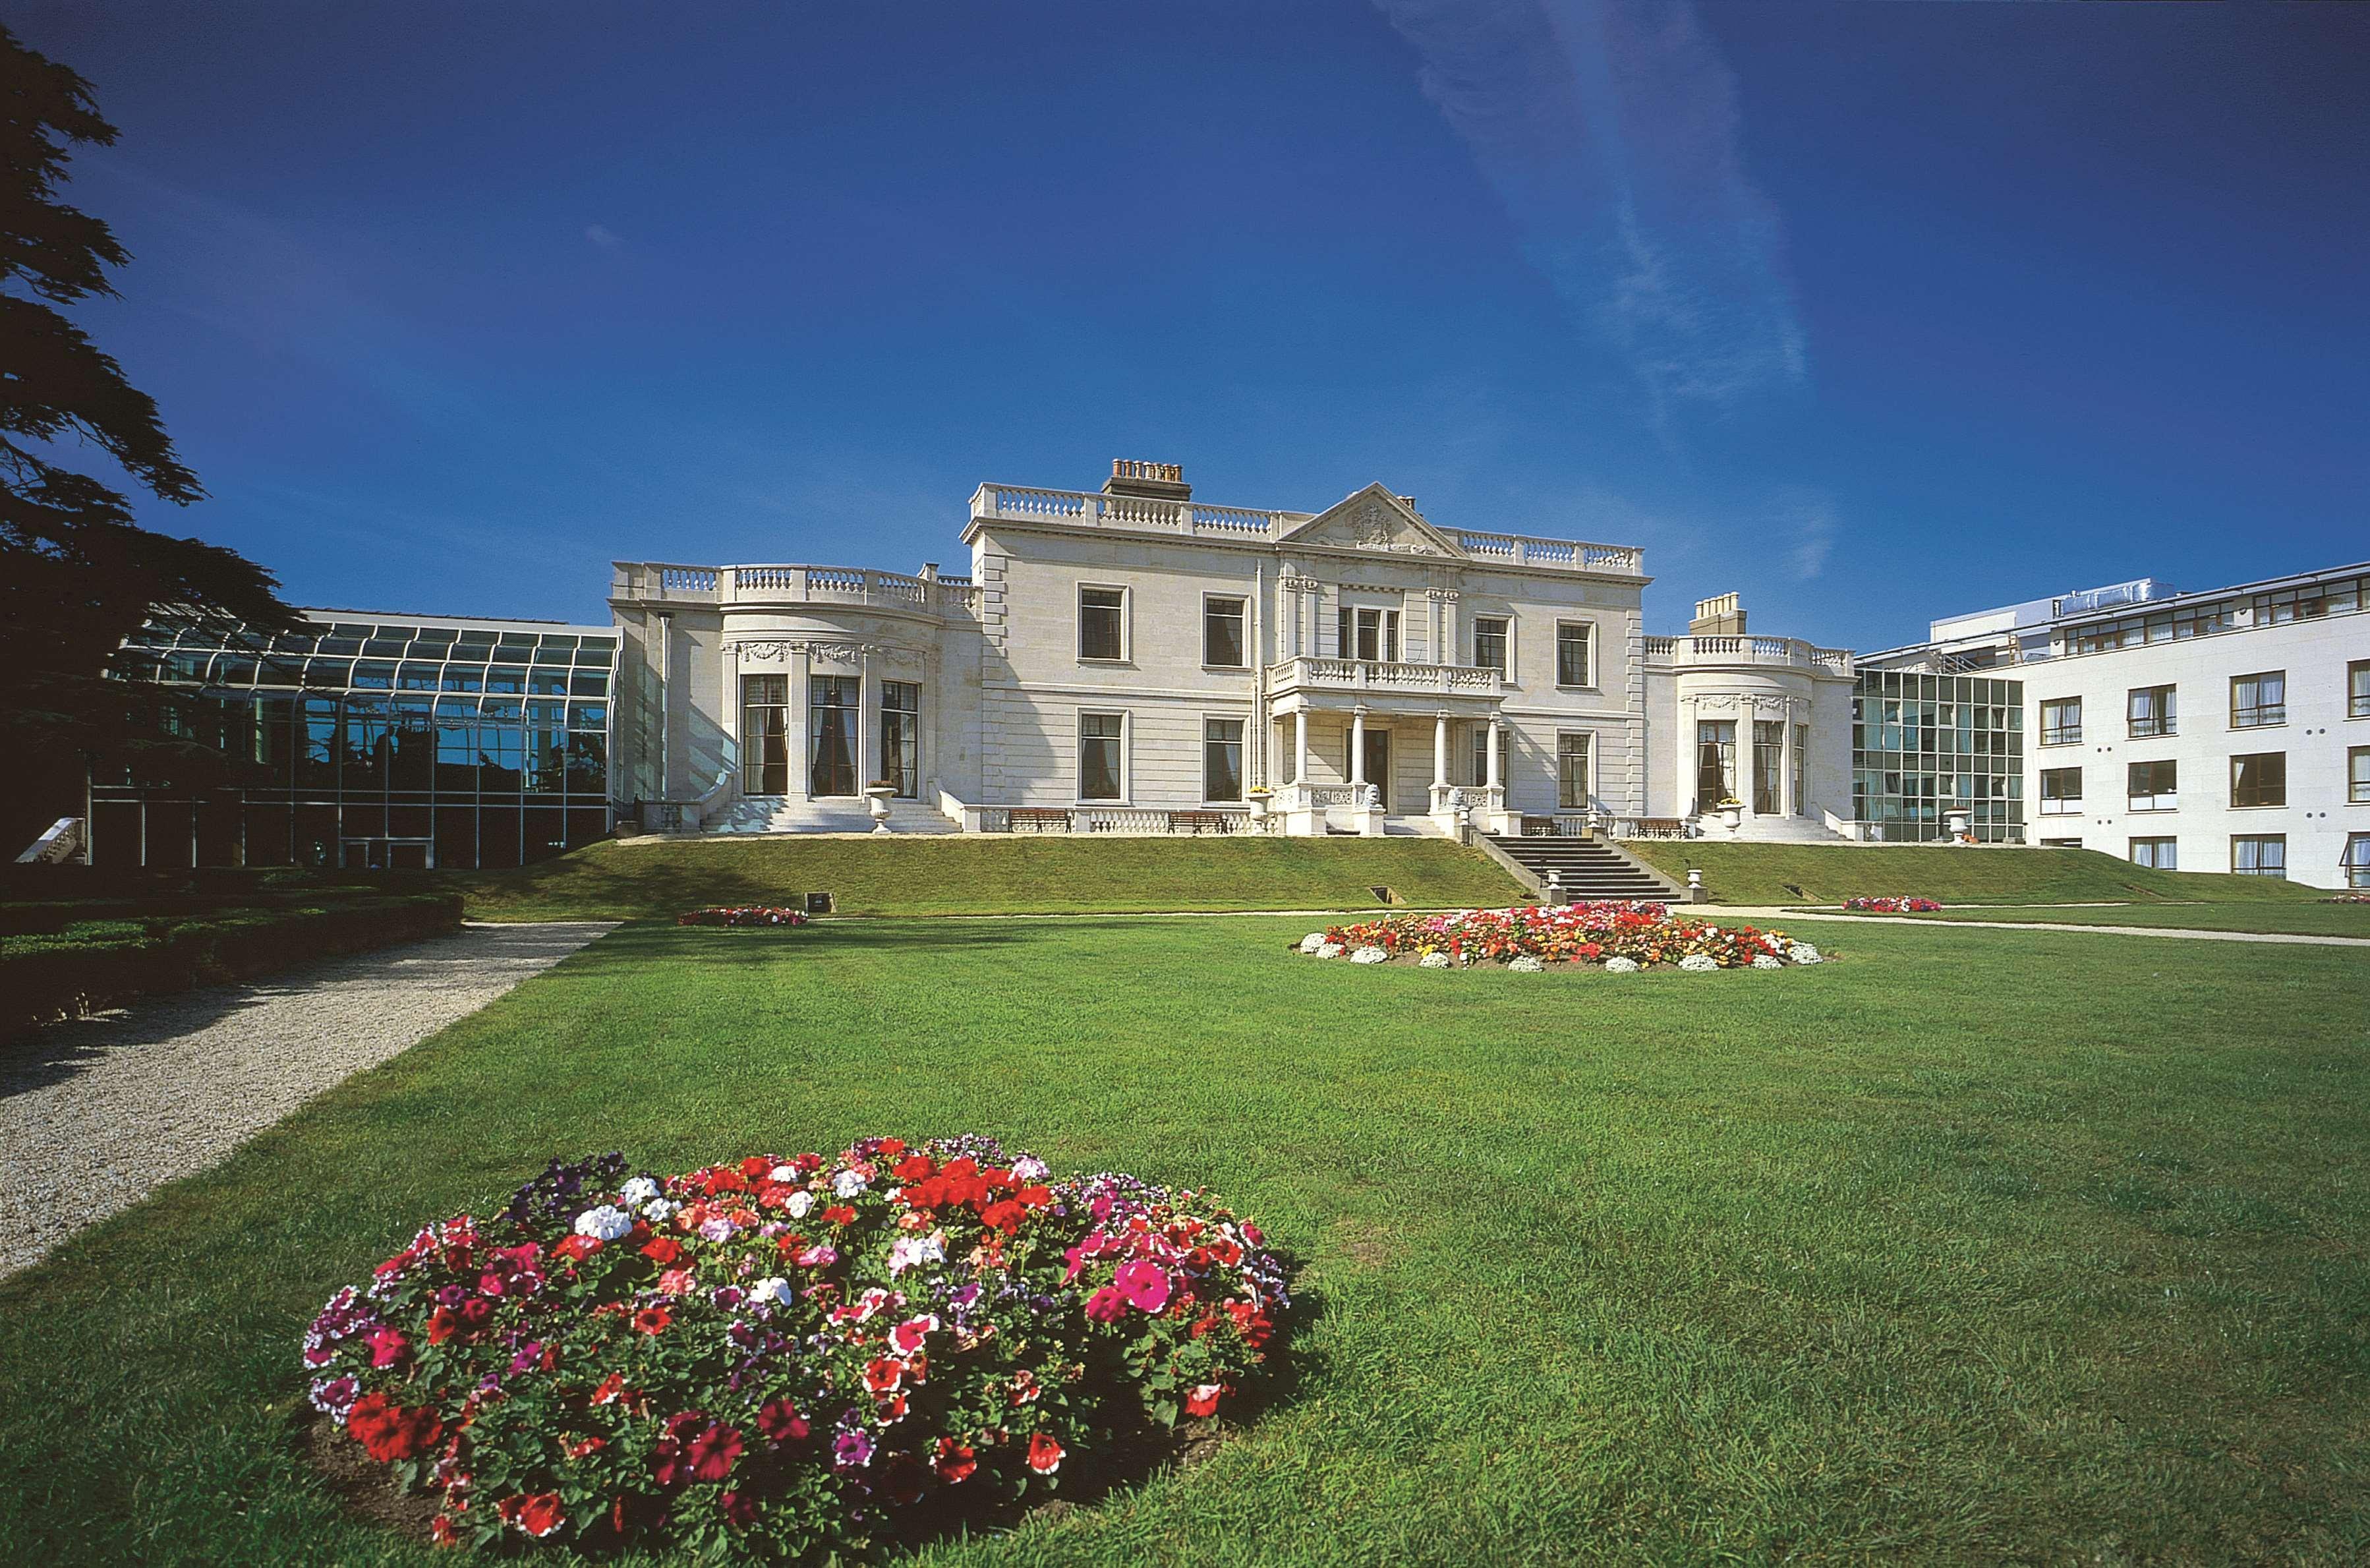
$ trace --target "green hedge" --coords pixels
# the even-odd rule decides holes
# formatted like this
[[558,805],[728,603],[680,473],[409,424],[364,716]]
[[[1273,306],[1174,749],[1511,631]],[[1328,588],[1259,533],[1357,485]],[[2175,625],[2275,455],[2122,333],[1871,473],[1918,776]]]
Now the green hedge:
[[453,894],[378,894],[223,910],[204,915],[72,920],[38,934],[0,936],[0,1037],[139,996],[240,980],[305,962],[451,932],[461,923],[462,900]]

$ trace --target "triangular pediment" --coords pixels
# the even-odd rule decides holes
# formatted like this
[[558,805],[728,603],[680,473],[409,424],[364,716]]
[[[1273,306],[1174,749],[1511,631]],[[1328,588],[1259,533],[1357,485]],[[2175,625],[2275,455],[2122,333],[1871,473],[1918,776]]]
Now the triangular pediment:
[[1389,554],[1459,558],[1464,554],[1448,536],[1436,529],[1386,487],[1378,482],[1354,493],[1286,534],[1281,543],[1326,546]]

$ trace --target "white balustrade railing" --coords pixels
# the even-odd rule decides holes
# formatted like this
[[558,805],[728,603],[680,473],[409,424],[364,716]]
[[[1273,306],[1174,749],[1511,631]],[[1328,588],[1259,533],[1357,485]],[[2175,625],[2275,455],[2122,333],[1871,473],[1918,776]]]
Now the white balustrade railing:
[[1684,637],[1648,637],[1643,640],[1643,655],[1650,663],[1677,664],[1759,664],[1807,669],[1847,676],[1854,674],[1854,658],[1849,650],[1820,648],[1800,640],[1743,635],[1699,635]]
[[791,603],[845,604],[966,617],[976,615],[980,592],[969,578],[936,579],[865,569],[804,565],[754,565],[700,567],[651,563],[618,563],[612,589],[614,597],[667,602],[687,601],[722,605]]
[[1529,566],[1552,566],[1589,571],[1636,574],[1643,573],[1642,550],[1637,547],[1614,546],[1574,540],[1455,529],[1453,536],[1465,553],[1478,558]]
[[1369,691],[1494,698],[1501,694],[1505,678],[1495,667],[1323,658],[1301,656],[1270,667],[1271,689],[1280,696],[1294,690]]
[[1025,521],[1055,520],[1095,525],[1156,529],[1185,535],[1214,534],[1237,537],[1279,537],[1288,527],[1307,520],[1312,514],[1216,506],[1196,502],[983,484],[972,498],[972,516],[976,519]]

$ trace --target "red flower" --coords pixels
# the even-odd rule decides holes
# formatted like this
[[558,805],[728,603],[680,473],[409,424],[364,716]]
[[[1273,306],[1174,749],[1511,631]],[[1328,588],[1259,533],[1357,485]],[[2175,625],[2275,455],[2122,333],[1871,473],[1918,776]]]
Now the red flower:
[[503,1522],[516,1527],[530,1537],[539,1539],[554,1533],[565,1520],[557,1493],[504,1498],[497,1505],[497,1513]]
[[443,1423],[433,1411],[424,1407],[407,1409],[394,1404],[384,1393],[371,1393],[357,1401],[349,1412],[347,1428],[378,1463],[391,1463],[409,1458],[432,1447],[443,1434]]
[[844,1205],[832,1205],[822,1211],[821,1217],[824,1222],[843,1226],[853,1224],[857,1217],[856,1211],[850,1206]]
[[776,1162],[767,1157],[749,1156],[739,1162],[740,1172],[745,1177],[753,1179],[765,1176]]
[[625,1380],[622,1374],[611,1373],[595,1388],[590,1401],[594,1405],[602,1405],[618,1398],[625,1391]]
[[382,1369],[398,1363],[408,1354],[408,1343],[404,1335],[391,1326],[383,1324],[370,1334],[366,1342],[372,1350],[372,1366]]
[[644,1308],[634,1313],[631,1325],[637,1332],[654,1336],[668,1327],[672,1320],[670,1309],[662,1304]]
[[719,1499],[719,1509],[729,1523],[737,1528],[745,1530],[755,1524],[757,1516],[757,1509],[754,1502],[737,1491],[727,1491]]
[[901,1139],[890,1137],[879,1140],[878,1148],[882,1155],[892,1158],[904,1152],[908,1146]]
[[1015,1194],[1015,1200],[1027,1207],[1044,1206],[1052,1201],[1051,1188],[1041,1184],[1032,1184],[1020,1187]]
[[440,1513],[431,1523],[431,1542],[440,1547],[457,1546],[461,1540],[456,1525],[449,1515]]
[[1213,1383],[1196,1387],[1188,1393],[1185,1401],[1185,1412],[1193,1418],[1206,1418],[1214,1415],[1224,1389],[1223,1385]]
[[604,1243],[596,1237],[572,1234],[555,1246],[552,1251],[555,1256],[576,1262],[581,1262],[601,1251]]
[[719,1482],[725,1478],[743,1450],[742,1434],[737,1429],[713,1424],[689,1445],[688,1454],[693,1480],[703,1482]]
[[901,1383],[905,1368],[901,1361],[888,1357],[878,1357],[867,1363],[864,1375],[868,1389],[876,1395],[884,1395],[894,1391]]
[[898,1162],[892,1169],[892,1175],[901,1182],[919,1182],[931,1176],[937,1169],[935,1161],[927,1155],[915,1154]]
[[1009,1233],[1016,1232],[1027,1210],[1021,1204],[1014,1200],[1007,1199],[988,1205],[979,1212],[984,1226]]
[[671,1266],[679,1261],[684,1250],[680,1242],[672,1237],[660,1237],[652,1239],[640,1249],[641,1253],[662,1266]]
[[1040,1474],[1050,1475],[1057,1471],[1064,1454],[1063,1447],[1049,1435],[1041,1432],[1033,1435],[1029,1442],[1028,1460],[1030,1469]]
[[769,1441],[776,1444],[805,1439],[810,1432],[809,1424],[789,1401],[777,1398],[761,1407],[757,1419],[758,1431]]
[[1104,1323],[1113,1323],[1124,1317],[1127,1307],[1127,1299],[1120,1291],[1110,1286],[1104,1286],[1094,1292],[1086,1302],[1084,1309],[1088,1319]]
[[934,1467],[941,1479],[949,1483],[960,1482],[976,1471],[977,1464],[974,1450],[972,1447],[957,1443],[952,1437],[944,1437],[938,1441]]
[[595,1435],[578,1438],[569,1438],[563,1441],[563,1451],[569,1459],[581,1458],[607,1446],[607,1439]]
[[458,1332],[460,1326],[458,1317],[450,1307],[438,1306],[431,1314],[428,1323],[428,1341],[431,1345],[440,1345]]

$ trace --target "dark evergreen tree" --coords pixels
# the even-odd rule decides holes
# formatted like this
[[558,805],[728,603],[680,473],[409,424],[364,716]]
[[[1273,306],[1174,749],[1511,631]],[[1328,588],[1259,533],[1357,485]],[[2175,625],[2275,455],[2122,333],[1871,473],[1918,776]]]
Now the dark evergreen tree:
[[278,598],[272,574],[229,549],[140,527],[125,493],[77,467],[94,446],[156,499],[186,506],[205,494],[166,435],[154,400],[129,384],[119,363],[55,307],[114,291],[109,274],[130,258],[105,224],[58,199],[73,146],[112,144],[119,133],[98,111],[89,83],[0,29],[0,737],[12,783],[0,793],[0,847],[11,854],[52,818],[79,811],[84,768],[92,762],[166,769],[192,781],[223,772],[223,758],[190,740],[172,738],[167,720],[175,699],[117,654],[123,639],[154,612],[259,634],[294,628],[298,617]]

